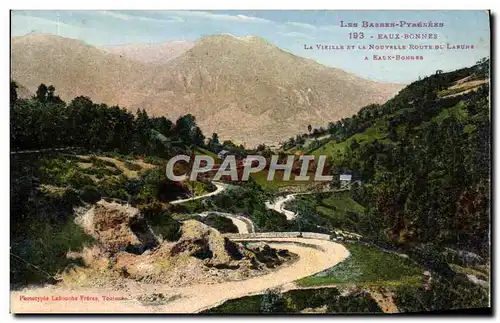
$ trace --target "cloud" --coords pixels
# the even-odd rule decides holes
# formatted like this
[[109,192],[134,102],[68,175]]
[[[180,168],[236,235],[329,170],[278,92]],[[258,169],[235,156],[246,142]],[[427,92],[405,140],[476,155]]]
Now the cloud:
[[287,32],[283,33],[278,33],[280,34],[287,37],[292,37],[308,39],[313,39],[315,38],[310,35],[304,34],[305,33],[295,32]]
[[130,14],[128,14],[116,11],[98,11],[99,14],[103,15],[117,19],[127,21],[135,20],[146,21],[162,23],[183,22],[185,22],[185,20],[179,17],[165,17],[168,19],[159,19]]
[[255,17],[248,16],[239,14],[239,15],[235,16],[239,19],[242,20],[259,21],[269,21],[267,20]]
[[194,18],[199,18],[203,19],[229,21],[246,22],[250,22],[269,23],[273,21],[265,19],[239,14],[237,15],[221,14],[203,11],[165,11],[165,14],[172,15],[179,18],[185,18],[183,17]]
[[12,28],[12,33],[15,35],[23,35],[31,33],[46,33],[69,37],[74,37],[79,35],[88,31],[88,28],[72,25],[58,21],[22,14],[20,14],[13,12],[11,24]]
[[293,22],[287,22],[284,24],[289,25],[303,28],[310,29],[316,29],[317,27],[313,25],[307,23]]

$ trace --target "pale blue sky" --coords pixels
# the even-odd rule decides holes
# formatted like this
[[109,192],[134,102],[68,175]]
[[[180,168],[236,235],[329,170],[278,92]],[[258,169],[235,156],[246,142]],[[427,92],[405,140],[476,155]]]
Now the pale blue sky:
[[[421,76],[429,75],[439,69],[446,71],[472,65],[481,58],[489,55],[490,30],[488,14],[482,11],[284,11],[260,11],[12,11],[12,35],[17,36],[33,33],[48,33],[82,40],[93,45],[109,45],[147,43],[159,43],[167,41],[184,40],[194,41],[205,35],[224,33],[230,33],[236,36],[258,35],[281,48],[300,56],[311,58],[325,65],[340,68],[366,78],[382,81],[409,83]],[[329,45],[372,44],[471,44],[475,46],[474,50],[456,51],[406,51],[402,52],[390,51],[334,51],[304,50],[304,44],[325,44]],[[426,22],[431,21],[444,23],[444,28],[360,28],[350,30],[339,26],[341,20],[361,23],[361,21],[386,22],[399,21]],[[371,36],[377,37],[378,33],[406,33],[438,33],[438,40],[386,40],[366,39]],[[366,54],[392,55],[396,54],[411,55],[423,55],[425,59],[421,61],[364,61]],[[365,33],[365,39],[360,41],[349,40],[347,34],[352,31],[361,31]]]

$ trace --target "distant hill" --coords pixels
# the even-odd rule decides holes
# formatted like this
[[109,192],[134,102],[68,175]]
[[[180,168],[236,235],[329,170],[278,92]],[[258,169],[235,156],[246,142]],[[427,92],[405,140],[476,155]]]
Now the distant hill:
[[[138,108],[144,108],[152,115],[164,115],[173,119],[187,113],[193,114],[207,136],[216,131],[224,141],[228,139],[251,146],[261,143],[276,143],[307,129],[307,125],[318,126],[353,114],[366,105],[373,103],[382,103],[396,94],[403,86],[399,84],[382,83],[366,80],[341,70],[321,65],[312,60],[299,57],[285,51],[258,37],[239,38],[229,35],[215,35],[204,37],[187,50],[176,57],[166,57],[168,63],[160,63],[152,53],[147,59],[145,54],[139,59],[127,49],[120,54],[113,54],[80,41],[51,35],[29,35],[12,39],[12,78],[33,92],[40,83],[53,84],[61,98],[69,100],[79,95],[89,96],[95,101],[111,105],[118,104],[134,111]],[[144,53],[155,48],[146,48],[134,52]]]

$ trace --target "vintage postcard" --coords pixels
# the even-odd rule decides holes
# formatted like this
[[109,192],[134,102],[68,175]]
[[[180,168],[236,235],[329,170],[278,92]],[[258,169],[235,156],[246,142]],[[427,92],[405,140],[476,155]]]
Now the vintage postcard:
[[11,14],[10,128],[10,313],[100,313],[299,314],[490,313],[491,121],[490,94],[490,11],[368,11],[296,10],[209,11],[195,10],[143,11],[13,10]]

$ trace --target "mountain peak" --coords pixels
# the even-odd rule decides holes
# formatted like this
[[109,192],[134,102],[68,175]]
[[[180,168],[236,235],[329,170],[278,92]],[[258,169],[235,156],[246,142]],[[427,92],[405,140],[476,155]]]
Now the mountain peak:
[[[251,146],[263,142],[278,142],[303,132],[309,124],[315,127],[352,115],[362,107],[372,103],[383,103],[401,89],[400,85],[373,82],[335,68],[331,68],[292,54],[259,37],[221,34],[206,36],[195,43],[166,43],[162,45],[140,46],[121,46],[99,49],[78,40],[48,35],[30,35],[12,43],[12,77],[33,92],[40,83],[53,84],[61,98],[68,101],[79,95],[89,96],[96,102],[125,106],[134,111],[142,107],[152,115],[163,115],[174,120],[187,112],[195,115],[205,134],[218,133],[223,140],[228,139]],[[58,41],[39,42],[39,38]]]
[[200,40],[200,42],[221,41],[232,41],[249,42],[260,41],[264,42],[266,41],[262,38],[257,36],[250,35],[244,36],[238,36],[228,33],[225,33],[221,34],[215,34],[203,36]]

